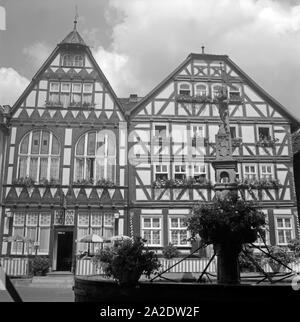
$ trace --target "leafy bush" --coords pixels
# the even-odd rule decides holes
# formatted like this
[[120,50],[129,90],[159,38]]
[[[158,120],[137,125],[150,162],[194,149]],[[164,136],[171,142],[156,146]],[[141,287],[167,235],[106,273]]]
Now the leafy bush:
[[103,268],[104,271],[107,276],[112,277],[121,285],[133,286],[137,284],[139,279],[142,274],[149,278],[151,274],[156,272],[160,266],[157,256],[154,252],[144,248],[144,240],[140,237],[135,237],[134,240],[130,239],[123,240],[117,243],[111,248],[106,248],[97,252],[93,259],[94,264]]
[[[295,257],[293,253],[289,252],[288,248],[284,247],[276,246],[269,246],[268,248],[271,256],[275,258],[274,260],[273,258],[266,256],[264,260],[264,261],[268,263],[274,272],[279,272],[282,267],[282,263],[286,265],[287,265],[295,261]],[[277,258],[280,262],[276,261]]]
[[293,252],[296,257],[300,257],[300,239],[293,239],[292,241],[291,239],[288,245],[288,248]]
[[31,273],[36,276],[42,275],[46,275],[47,271],[48,272],[50,265],[50,261],[48,257],[35,256],[30,262],[31,272]]
[[[248,258],[250,257],[260,266],[262,266],[262,258],[261,254],[254,254],[253,248],[248,247],[244,247],[244,251],[247,253],[241,252],[239,255],[239,265],[241,270],[244,271],[252,271],[250,272],[256,271],[256,267],[252,261]],[[245,255],[247,254],[248,256]]]
[[229,194],[223,199],[217,199],[213,204],[199,203],[195,205],[192,211],[192,216],[188,219],[187,224],[193,238],[194,238],[199,234],[204,243],[208,244],[225,243],[241,243],[254,242],[257,238],[258,232],[262,232],[265,224],[265,216],[263,212],[259,210],[257,206],[253,202],[241,200],[236,194]]
[[171,259],[179,256],[180,252],[179,251],[173,244],[170,243],[166,246],[165,246],[162,252],[164,258],[169,259]]

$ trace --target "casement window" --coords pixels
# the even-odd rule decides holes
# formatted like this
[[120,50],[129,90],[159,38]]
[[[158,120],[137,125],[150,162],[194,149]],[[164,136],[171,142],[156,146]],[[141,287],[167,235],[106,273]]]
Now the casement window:
[[[262,229],[263,230],[261,234],[264,236],[260,236],[258,233],[258,237],[256,241],[255,242],[256,245],[263,246],[265,245],[265,243],[268,245],[270,244],[270,235],[268,219],[267,212],[266,210],[263,210],[266,216],[265,219],[266,224],[265,225]],[[265,242],[263,241],[265,240]],[[264,240],[263,239],[264,237]]]
[[84,134],[79,140],[75,148],[75,161],[74,180],[77,181],[88,180],[96,183],[101,179],[107,179],[115,182],[116,173],[116,141],[114,133],[110,131],[99,131],[101,132],[92,131]]
[[181,216],[170,216],[169,219],[169,243],[173,244],[173,245],[178,247],[183,246],[189,246],[190,244],[188,240],[187,240],[189,236],[188,235],[187,227],[185,221],[185,217]]
[[270,140],[271,138],[271,130],[269,126],[258,126],[258,139],[261,140]]
[[291,239],[295,238],[294,235],[294,226],[293,217],[291,216],[275,216],[276,239],[278,245],[287,245]]
[[212,85],[212,97],[213,99],[216,98],[221,94],[222,94],[224,90],[222,85],[220,84],[216,84]]
[[241,90],[240,86],[236,85],[232,85],[234,86],[228,88],[228,91],[229,99],[235,100],[233,99],[240,99],[241,97]]
[[76,82],[72,83],[66,82],[50,82],[49,97],[49,103],[54,104],[60,104],[66,108],[70,106],[90,106],[93,101],[93,83],[86,83]]
[[49,101],[51,101],[53,103],[59,103],[60,101],[60,94],[59,96],[60,90],[60,83],[58,82],[50,82],[49,95]]
[[141,232],[142,238],[146,240],[146,244],[149,246],[161,246],[162,244],[162,217],[157,216],[153,217],[149,216],[142,216],[141,219]]
[[26,238],[28,242],[17,241],[12,242],[11,255],[30,255],[34,254],[36,245],[37,249],[37,255],[45,255],[49,254],[50,233],[51,217],[51,213],[43,213],[15,213],[13,219],[13,227],[12,236],[19,236],[21,241],[21,237]]
[[206,172],[206,166],[203,164],[198,164],[196,165],[192,165],[192,177],[197,181],[205,181],[207,175]]
[[208,94],[208,86],[206,84],[198,83],[200,84],[195,84],[195,96],[207,96]]
[[84,60],[82,55],[75,55],[67,54],[63,56],[62,66],[63,65],[65,67],[73,67],[71,66],[78,67],[83,67],[84,63]]
[[179,180],[181,180],[186,179],[187,175],[187,167],[188,166],[184,165],[179,164],[181,165],[174,164],[174,179]]
[[243,167],[243,175],[244,179],[252,180],[256,180],[257,178],[257,168],[255,164],[244,164]]
[[181,95],[185,95],[190,96],[192,95],[192,89],[191,84],[187,83],[180,83],[178,86],[179,90],[179,94]]
[[205,126],[206,125],[202,124],[197,125],[199,124],[195,125],[191,125],[191,137],[194,138],[204,138],[205,136]]
[[47,179],[48,180],[59,180],[59,174],[60,150],[60,145],[56,137],[51,132],[43,130],[30,131],[22,140],[19,147],[18,166],[18,178],[30,177],[37,182]]
[[[95,211],[91,213],[83,212],[79,212],[77,222],[77,241],[78,241],[85,236],[89,234],[95,234],[101,237],[105,240],[111,238],[114,234],[114,227],[115,223],[114,218],[114,213],[102,213]],[[77,242],[77,253],[84,252],[88,250],[88,244],[86,243]],[[92,254],[96,253],[97,250],[103,246],[103,243],[92,243],[90,246],[90,253]]]
[[259,165],[260,169],[260,178],[263,179],[268,180],[272,180],[274,177],[273,165],[271,164],[261,164]]
[[169,179],[169,165],[163,164],[157,164],[159,165],[154,165],[154,174],[155,180],[165,180]]

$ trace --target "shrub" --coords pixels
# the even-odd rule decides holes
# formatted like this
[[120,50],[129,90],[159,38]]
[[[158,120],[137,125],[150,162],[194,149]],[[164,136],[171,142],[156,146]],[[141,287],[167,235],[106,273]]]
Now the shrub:
[[179,256],[180,254],[179,250],[172,244],[170,243],[166,246],[165,246],[162,252],[164,258],[169,259],[171,259]]
[[195,238],[198,233],[204,243],[208,244],[227,243],[241,243],[254,242],[257,238],[258,232],[262,232],[265,224],[265,216],[253,202],[241,200],[236,194],[229,194],[223,199],[218,199],[212,204],[199,203],[195,205],[192,211],[192,216],[188,219],[187,224],[193,238]]
[[143,273],[149,279],[151,274],[156,272],[160,266],[157,256],[154,252],[144,248],[144,240],[140,237],[135,237],[134,240],[130,239],[123,240],[115,244],[115,246],[101,250],[97,252],[93,259],[94,264],[103,268],[104,271],[107,276],[112,277],[121,285],[133,286],[137,284],[139,279]]
[[35,276],[46,275],[47,271],[48,272],[50,265],[50,259],[46,257],[36,256],[30,261],[31,273]]
[[300,257],[300,239],[294,239],[290,240],[290,241],[288,245],[288,248],[293,252],[296,257]]
[[[266,255],[264,261],[268,263],[274,272],[279,272],[282,267],[282,263],[286,265],[287,265],[295,261],[295,257],[293,253],[289,252],[288,248],[284,247],[276,246],[270,246],[268,247],[270,254],[274,259]],[[277,258],[280,262],[276,261]]]

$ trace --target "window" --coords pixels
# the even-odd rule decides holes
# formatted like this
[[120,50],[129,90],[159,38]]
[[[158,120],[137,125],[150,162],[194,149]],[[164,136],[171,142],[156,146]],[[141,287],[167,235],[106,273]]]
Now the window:
[[60,101],[59,97],[60,83],[56,82],[52,82],[50,83],[49,100],[53,103],[59,103]]
[[205,136],[205,126],[203,125],[192,125],[191,128],[191,137],[194,138],[204,138]]
[[19,148],[18,169],[18,178],[30,177],[37,182],[47,179],[48,180],[58,180],[59,178],[60,145],[56,137],[51,132],[43,130],[39,130],[37,131],[32,131],[25,136],[22,140]]
[[61,105],[65,108],[72,106],[91,106],[93,101],[93,83],[86,83],[76,82],[72,83],[62,82],[63,83],[55,82],[50,82],[49,99],[49,104],[56,104]]
[[195,87],[195,96],[207,96],[208,94],[208,90],[207,85],[203,84],[196,84]]
[[284,245],[288,244],[289,241],[294,238],[293,218],[290,216],[278,216],[275,218],[276,222],[276,236],[278,245]]
[[199,164],[197,165],[193,165],[192,168],[192,176],[195,180],[200,182],[202,181],[204,182],[206,178],[206,168],[204,164],[200,165]]
[[263,230],[258,236],[257,240],[255,242],[256,245],[263,246],[265,245],[265,242],[268,246],[270,243],[270,237],[268,221],[267,211],[266,210],[262,210],[265,215],[265,219],[266,225],[262,228]]
[[145,239],[148,246],[161,246],[162,242],[162,218],[160,217],[155,217],[145,216],[141,218],[142,238]]
[[51,218],[51,213],[32,213],[28,214],[22,213],[15,213],[13,221],[13,230],[12,235],[15,236],[24,237],[28,239],[28,242],[16,241],[12,243],[11,254],[18,255],[34,254],[35,249],[33,245],[38,244],[37,254],[42,255],[47,255],[49,252],[50,232]]
[[159,165],[155,165],[154,168],[155,176],[155,180],[167,180],[169,177],[168,165],[165,165],[161,164]]
[[97,183],[98,180],[103,179],[107,179],[113,181],[115,180],[116,156],[116,147],[115,136],[112,131],[103,131],[97,132],[92,131],[85,134],[81,137],[76,145],[75,152],[75,170],[74,177],[75,181],[88,180]]
[[232,100],[236,100],[241,98],[241,90],[239,86],[238,85],[234,85],[231,87],[229,87],[229,98]]
[[256,180],[257,178],[257,176],[256,165],[250,164],[248,165],[244,165],[244,179],[252,180]]
[[179,84],[179,93],[180,95],[184,95],[191,96],[191,85],[188,83],[183,83]]
[[154,127],[154,133],[155,137],[160,138],[166,138],[167,136],[167,125],[163,124],[155,124]]
[[[80,212],[78,213],[77,230],[77,240],[79,240],[85,236],[89,234],[95,234],[103,238],[103,239],[107,239],[111,238],[114,234],[114,213],[105,213],[93,211],[92,213]],[[90,243],[90,253],[92,254],[96,253],[97,250],[102,247],[103,243]],[[77,253],[84,252],[88,250],[88,244],[79,242],[77,244]]]
[[270,140],[271,136],[270,133],[270,129],[269,127],[259,126],[258,128],[258,132],[259,140]]
[[71,66],[78,67],[83,67],[84,63],[84,60],[82,55],[75,55],[67,54],[63,56],[63,58],[62,65],[66,67],[73,67]]
[[174,168],[174,179],[181,180],[182,180],[186,179],[187,175],[186,170],[186,165],[176,165],[175,163]]
[[185,218],[183,217],[169,217],[169,242],[176,246],[189,246],[188,237],[187,227],[185,223]]
[[213,99],[218,97],[222,92],[223,94],[223,86],[220,84],[216,84],[212,86],[212,97]]
[[232,139],[237,138],[237,130],[235,126],[230,126],[230,134]]
[[273,165],[269,164],[260,164],[260,178],[263,179],[268,180],[272,180],[273,178]]

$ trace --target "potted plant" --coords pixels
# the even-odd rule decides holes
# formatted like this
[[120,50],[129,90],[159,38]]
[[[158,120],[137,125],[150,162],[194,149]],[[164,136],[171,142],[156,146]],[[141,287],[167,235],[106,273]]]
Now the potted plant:
[[35,276],[45,276],[48,271],[50,267],[50,262],[48,257],[35,256],[30,262],[31,270],[32,274]]
[[136,286],[140,277],[143,274],[150,279],[150,275],[156,272],[160,266],[157,255],[154,252],[144,248],[144,240],[140,237],[136,237],[133,239],[128,239],[120,241],[110,248],[108,247],[97,252],[93,259],[93,263],[98,266],[102,267],[105,273],[109,277],[113,277],[121,286],[132,287]]
[[192,215],[188,219],[187,224],[193,238],[198,234],[201,238],[203,243],[207,244],[213,244],[215,252],[218,257],[218,283],[239,283],[240,279],[238,260],[238,256],[241,251],[242,244],[253,242],[257,239],[258,232],[262,233],[262,229],[265,224],[265,216],[253,202],[241,200],[235,193],[228,193],[223,199],[217,198],[215,202],[211,204],[199,203],[195,205],[192,211]]

